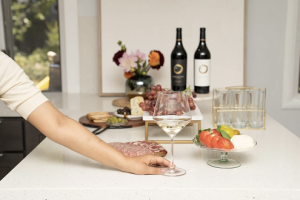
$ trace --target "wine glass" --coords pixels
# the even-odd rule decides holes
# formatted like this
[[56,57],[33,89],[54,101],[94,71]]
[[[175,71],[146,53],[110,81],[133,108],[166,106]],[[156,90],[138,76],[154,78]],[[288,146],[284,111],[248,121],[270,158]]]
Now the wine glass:
[[165,133],[170,136],[171,144],[171,155],[172,155],[170,167],[167,169],[163,175],[168,176],[178,176],[183,175],[187,172],[184,169],[178,168],[174,166],[173,145],[174,137],[190,122],[192,118],[189,105],[187,96],[185,92],[163,91],[159,92],[154,110],[153,117],[154,121],[163,129]]

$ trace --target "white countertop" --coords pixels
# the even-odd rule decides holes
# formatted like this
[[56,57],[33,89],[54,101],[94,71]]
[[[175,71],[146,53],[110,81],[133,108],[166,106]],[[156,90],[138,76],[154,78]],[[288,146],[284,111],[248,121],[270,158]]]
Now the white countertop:
[[[175,164],[179,167],[183,168],[188,172],[184,176],[172,178],[159,175],[135,175],[122,172],[103,165],[80,155],[51,141],[47,138],[35,149],[0,182],[0,199],[108,199],[221,199],[299,199],[300,193],[300,139],[268,115],[266,121],[266,130],[250,130],[241,132],[251,136],[259,143],[256,147],[249,151],[237,153],[229,153],[228,157],[238,160],[243,166],[233,169],[220,169],[211,167],[206,164],[207,159],[218,158],[220,153],[201,150],[193,144],[175,144],[174,148]],[[101,98],[96,95],[72,95],[46,94],[57,107],[68,116],[76,120],[83,115],[89,112],[102,110],[113,111],[118,107],[112,106],[111,101],[116,98]],[[130,129],[124,129],[121,133],[117,130],[108,130],[100,134],[100,138],[107,142],[120,142],[144,140],[144,126]],[[202,128],[212,127],[211,118],[211,101],[198,101],[197,103],[203,115]],[[193,127],[187,127],[178,135],[177,139],[191,139],[196,133],[197,129],[195,124]],[[150,127],[149,135],[153,137],[168,137],[157,127]],[[0,104],[0,117],[5,113]],[[170,144],[161,144],[169,151]],[[165,157],[170,160],[170,152]]]

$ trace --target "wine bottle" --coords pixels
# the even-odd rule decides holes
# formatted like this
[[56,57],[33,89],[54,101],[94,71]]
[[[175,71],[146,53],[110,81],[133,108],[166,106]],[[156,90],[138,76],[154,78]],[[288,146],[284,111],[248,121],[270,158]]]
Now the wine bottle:
[[210,52],[207,47],[205,39],[205,33],[206,29],[204,28],[200,28],[200,40],[199,45],[194,55],[194,92],[202,94],[209,93],[210,80],[211,62],[211,56]]
[[186,89],[186,85],[187,67],[187,54],[183,46],[182,41],[182,29],[177,27],[176,32],[177,30],[176,39],[176,43],[174,48],[171,54],[171,86],[173,91],[182,91]]

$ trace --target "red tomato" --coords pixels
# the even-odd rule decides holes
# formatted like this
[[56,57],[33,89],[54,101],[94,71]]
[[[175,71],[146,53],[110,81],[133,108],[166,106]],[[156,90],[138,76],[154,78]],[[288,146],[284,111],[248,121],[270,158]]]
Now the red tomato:
[[213,147],[211,143],[211,141],[213,137],[213,135],[209,133],[209,134],[206,135],[204,141],[205,139],[205,145],[210,148],[212,148]]
[[211,141],[211,145],[215,148],[220,149],[219,144],[218,146],[218,141],[221,137],[222,139],[222,136],[214,136]]
[[233,149],[234,147],[234,146],[231,141],[225,138],[220,138],[217,142],[217,143],[221,149]]
[[216,130],[218,129],[212,129],[212,132],[214,136],[222,136],[221,133]]
[[205,140],[206,135],[210,134],[209,131],[202,131],[199,135],[199,141],[204,145],[206,145]]

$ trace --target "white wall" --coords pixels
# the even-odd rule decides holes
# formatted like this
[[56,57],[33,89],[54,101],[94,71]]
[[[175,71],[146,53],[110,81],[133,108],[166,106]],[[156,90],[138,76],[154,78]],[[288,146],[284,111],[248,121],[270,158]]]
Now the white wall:
[[[125,93],[124,85],[126,81],[120,67],[112,62],[112,58],[116,51],[120,49],[116,44],[118,40],[124,42],[127,48],[127,53],[135,52],[138,49],[147,55],[151,50],[155,49],[161,51],[165,59],[164,65],[158,70],[150,70],[148,74],[152,76],[156,84],[160,84],[164,87],[171,88],[171,63],[170,55],[175,45],[176,31],[176,27],[182,27],[182,35],[183,45],[187,53],[187,84],[194,88],[194,54],[199,42],[199,27],[206,27],[206,39],[208,47],[212,55],[211,74],[213,74],[210,81],[210,89],[215,88],[243,84],[243,65],[244,61],[243,57],[244,41],[244,1],[240,0],[190,0],[186,1],[178,0],[156,0],[148,1],[132,0],[128,1],[118,0],[101,0],[101,30],[102,56],[101,60],[102,70],[102,93]],[[234,78],[229,79],[223,77],[233,76]],[[159,5],[154,10],[153,5]]]
[[267,100],[266,104],[267,114],[271,116],[299,137],[300,137],[299,125],[300,123],[300,109],[288,110],[282,109],[282,98],[283,84],[284,59],[285,47],[285,38],[287,9],[288,1],[286,0],[248,0],[248,9],[247,24],[248,22],[247,35],[247,85],[251,86],[266,87],[267,89]]
[[62,91],[68,93],[80,93],[80,72],[79,59],[80,61],[79,54],[79,42],[78,12],[78,3],[71,0],[59,0],[59,10],[60,32],[61,51],[62,63],[61,61],[62,69]]
[[98,30],[97,7],[98,5],[97,0],[78,0],[78,19],[79,41],[79,47],[80,69],[80,87],[81,93],[98,93],[99,89],[98,72]]

